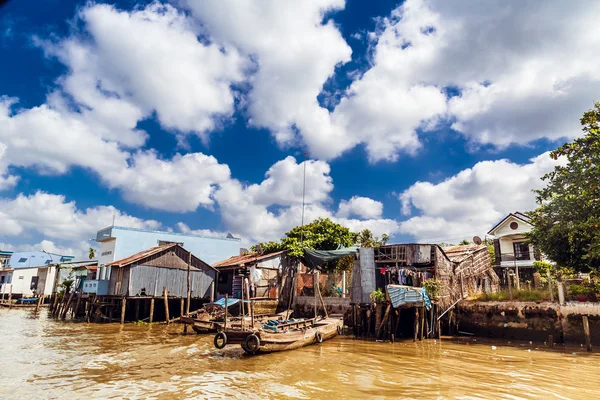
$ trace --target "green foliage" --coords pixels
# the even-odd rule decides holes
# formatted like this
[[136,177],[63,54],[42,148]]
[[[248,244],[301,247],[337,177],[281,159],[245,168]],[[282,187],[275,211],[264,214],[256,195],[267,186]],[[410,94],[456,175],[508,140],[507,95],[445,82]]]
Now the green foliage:
[[70,271],[66,279],[61,282],[58,289],[59,293],[68,293],[71,289],[75,280],[74,279],[73,273],[74,272]]
[[581,301],[589,301],[596,302],[600,300],[600,282],[590,281],[592,282],[588,282],[580,284],[570,284],[567,295],[570,299]]
[[461,241],[460,240],[459,245],[469,245],[473,243],[468,240],[465,239]]
[[373,236],[373,233],[369,229],[365,229],[357,234],[356,244],[360,247],[367,248],[377,247],[385,245],[389,241],[389,237],[387,234],[383,234],[380,238],[376,236]]
[[[279,242],[273,242],[261,243],[251,247],[252,251],[259,251],[261,253],[268,253],[281,250],[288,250],[289,254],[296,257],[303,256],[303,249],[330,250],[334,250],[340,247],[349,247],[354,245],[357,241],[357,234],[345,227],[332,221],[328,218],[319,218],[309,224],[303,226],[298,226],[287,232],[285,237]],[[324,266],[324,272],[348,270],[352,268],[354,256],[347,256]]]
[[[540,290],[533,289],[529,290],[513,290],[513,301],[522,301],[541,302],[550,301],[551,299],[549,291],[545,290]],[[478,301],[509,301],[510,298],[508,290],[506,290],[493,293],[485,293],[480,295],[475,299]]]
[[542,261],[534,261],[533,264],[536,269],[540,274],[542,278],[547,278],[548,274],[548,271],[550,271],[550,275],[552,279],[556,280],[560,280],[571,277],[574,275],[573,269],[565,267],[559,267],[555,265],[548,262]]
[[567,267],[577,272],[600,271],[600,193],[600,102],[596,102],[594,108],[584,113],[581,122],[586,135],[562,146],[549,154],[555,160],[560,159],[566,161],[541,178],[548,183],[545,188],[535,191],[538,208],[530,213],[532,223],[535,227],[529,234],[530,241],[548,257],[559,265]]
[[376,303],[380,303],[384,301],[385,301],[386,297],[385,293],[380,289],[378,289],[373,291],[372,291],[370,295],[371,300]]
[[95,249],[93,247],[89,247],[89,254],[88,256],[90,260],[94,259],[95,255]]
[[422,282],[422,286],[425,288],[427,293],[430,298],[430,299],[435,300],[439,299],[439,294],[441,290],[443,287],[443,283],[434,279],[428,279]]

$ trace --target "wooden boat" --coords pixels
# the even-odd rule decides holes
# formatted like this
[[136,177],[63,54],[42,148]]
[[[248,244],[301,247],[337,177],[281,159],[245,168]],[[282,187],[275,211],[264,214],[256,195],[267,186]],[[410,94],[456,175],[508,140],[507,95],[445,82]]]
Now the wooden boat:
[[277,331],[272,331],[263,329],[251,330],[243,330],[233,328],[218,332],[215,336],[214,341],[215,347],[221,349],[228,345],[240,344],[243,350],[248,354],[267,353],[290,350],[314,344],[317,344],[330,339],[341,333],[343,325],[342,319],[328,318],[319,320],[313,319],[295,321],[277,325]]
[[[199,334],[203,334],[216,333],[223,330],[225,325],[224,320],[221,319],[217,320],[206,320],[195,318],[191,316],[182,316],[180,319],[181,323],[190,325],[195,332]],[[269,320],[282,320],[283,318],[282,312],[279,314],[254,316],[255,324],[261,325]],[[231,328],[241,330],[241,317],[234,317],[232,318],[228,318],[227,326]],[[251,321],[250,317],[245,317],[245,326],[251,326]]]

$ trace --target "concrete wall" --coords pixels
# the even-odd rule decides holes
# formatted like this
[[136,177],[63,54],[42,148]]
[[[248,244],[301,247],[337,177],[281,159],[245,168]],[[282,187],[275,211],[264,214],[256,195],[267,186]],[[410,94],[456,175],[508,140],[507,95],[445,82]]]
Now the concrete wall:
[[577,344],[585,343],[582,321],[582,316],[587,315],[589,319],[592,343],[600,346],[600,303],[569,303],[560,307],[557,303],[511,302],[462,302],[457,308],[456,316],[459,330],[481,336],[514,340],[546,341],[549,335],[553,335],[555,342],[564,342]]
[[[52,289],[55,277],[55,267],[45,268],[20,268],[8,273],[12,274],[12,280],[10,284],[5,283],[0,289],[0,293],[4,292],[7,296],[10,291],[10,287],[12,284],[12,293],[21,295],[27,297],[33,296],[33,292],[30,288],[32,278],[36,276],[40,277],[38,280],[37,292],[49,295],[52,293]],[[46,275],[44,280],[42,275]]]

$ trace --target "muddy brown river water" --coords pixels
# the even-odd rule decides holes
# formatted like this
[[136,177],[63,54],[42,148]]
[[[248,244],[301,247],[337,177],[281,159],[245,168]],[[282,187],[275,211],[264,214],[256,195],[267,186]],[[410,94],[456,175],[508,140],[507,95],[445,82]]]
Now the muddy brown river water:
[[0,310],[0,399],[103,399],[107,398],[150,399],[274,398],[325,399],[403,398],[420,399],[600,399],[600,354],[587,354],[579,347],[548,350],[541,344],[473,341],[457,340],[385,343],[367,342],[343,337],[295,351],[251,357],[244,356],[238,346],[216,351],[212,344],[212,336],[183,335],[181,325],[107,325],[61,322],[49,319],[44,311],[37,316],[30,310]]

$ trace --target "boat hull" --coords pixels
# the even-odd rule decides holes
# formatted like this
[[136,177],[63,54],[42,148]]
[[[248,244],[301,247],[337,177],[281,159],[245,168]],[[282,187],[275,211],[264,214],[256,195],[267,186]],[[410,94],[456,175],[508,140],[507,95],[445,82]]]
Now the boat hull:
[[317,338],[317,332],[320,334],[322,341],[328,340],[338,335],[344,325],[342,319],[326,319],[318,322],[312,326],[302,330],[293,331],[286,333],[273,333],[261,331],[256,333],[260,340],[259,352],[264,353],[268,353],[291,350],[311,345],[319,342]]

